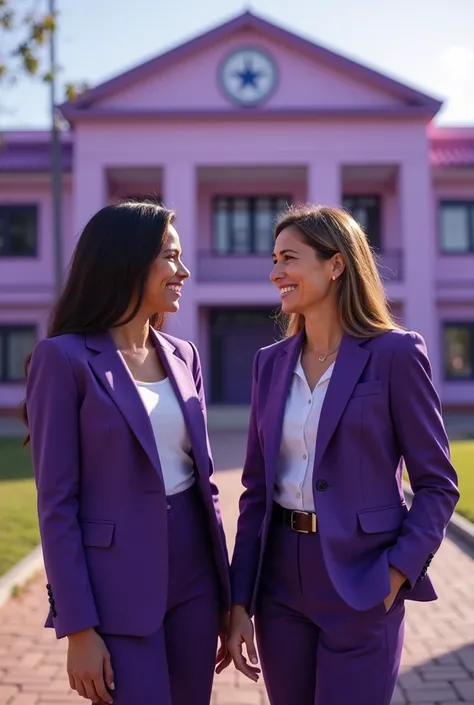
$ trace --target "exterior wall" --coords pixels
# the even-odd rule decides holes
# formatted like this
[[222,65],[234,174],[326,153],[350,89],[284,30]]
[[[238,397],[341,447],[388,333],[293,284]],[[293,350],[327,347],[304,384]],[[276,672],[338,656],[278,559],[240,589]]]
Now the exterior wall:
[[[63,253],[66,266],[79,234],[90,217],[101,207],[125,195],[156,195],[175,211],[186,262],[192,273],[179,313],[166,322],[170,333],[198,342],[207,378],[212,365],[209,331],[213,308],[276,308],[280,300],[268,277],[271,267],[269,259],[249,256],[202,260],[212,245],[212,198],[217,195],[290,195],[293,200],[338,205],[344,195],[380,195],[382,202],[381,264],[386,292],[396,318],[425,336],[432,361],[435,382],[447,404],[474,405],[474,383],[443,381],[442,323],[457,320],[474,321],[474,295],[473,256],[448,256],[438,253],[437,204],[440,197],[474,197],[474,171],[470,180],[464,173],[455,182],[449,169],[445,179],[431,167],[434,139],[438,150],[444,147],[415,105],[418,99],[404,89],[379,77],[373,80],[321,51],[314,53],[308,45],[247,23],[221,39],[204,42],[155,71],[153,62],[134,74],[135,82],[106,97],[94,98],[66,137],[70,174],[65,177],[63,211]],[[50,179],[46,173],[48,156],[44,148],[48,137],[35,135],[30,140],[42,143],[42,156],[36,155],[36,168],[13,175],[3,168],[0,152],[0,203],[35,203],[39,204],[39,248],[37,258],[10,260],[0,257],[0,323],[36,323],[40,337],[45,331],[46,317],[54,295],[54,252]],[[227,99],[219,83],[219,64],[228,53],[243,46],[256,46],[268,52],[277,62],[278,83],[262,109],[243,111]],[[0,384],[0,409],[15,405],[23,390]],[[15,138],[25,145],[29,136],[18,133]],[[40,156],[46,167],[39,173]],[[20,158],[27,164],[24,149]],[[219,267],[219,276],[210,276]]]
[[[0,257],[0,327],[12,325],[35,325],[38,339],[42,338],[46,333],[48,315],[54,294],[54,265],[51,191],[49,179],[42,175],[15,175],[8,178],[1,174],[0,179],[0,205],[14,205],[18,204],[38,205],[37,257]],[[22,384],[12,382],[0,384],[0,415],[14,411],[24,396],[24,388]],[[71,190],[69,177],[65,175],[64,184],[63,211],[63,247],[66,251],[65,263],[71,250],[70,244],[75,239],[71,230]]]
[[[52,201],[49,179],[41,178],[32,179],[26,176],[6,179],[0,177],[0,205],[30,204],[38,206],[38,248],[36,257],[0,257],[0,305],[25,303],[26,304],[50,303],[54,285],[54,269]],[[71,190],[69,180],[67,176],[64,188],[62,221],[64,258],[66,264],[68,260],[76,236],[71,229]]]
[[[440,396],[445,406],[448,407],[462,408],[466,406],[472,409],[474,406],[474,380],[470,381],[457,380],[455,381],[443,381],[439,389]],[[474,323],[474,295],[469,298],[455,302],[448,302],[438,303],[437,308],[437,315],[441,341],[441,331],[444,323],[457,322]],[[442,349],[440,353],[442,356]]]
[[[48,308],[43,307],[39,308],[29,307],[16,307],[9,305],[5,306],[0,304],[0,326],[13,325],[34,325],[36,328],[38,340],[45,336],[46,332],[48,312]],[[24,397],[24,385],[17,383],[5,383],[0,385],[0,416],[15,413],[20,403]]]
[[[474,253],[458,255],[442,253],[440,247],[439,221],[436,216],[433,246],[436,256],[436,280],[444,292],[448,289],[455,293],[460,287],[467,288],[470,292],[468,297],[474,299]],[[439,180],[436,181],[434,193],[434,209],[437,216],[438,202],[444,200],[474,200],[474,172],[473,178],[455,182]]]
[[[124,194],[152,193],[163,196],[165,203],[178,211],[178,225],[189,266],[196,272],[200,251],[209,247],[212,232],[211,205],[213,196],[288,192],[296,201],[340,202],[343,193],[380,194],[383,200],[383,244],[388,249],[403,249],[404,258],[411,257],[411,275],[386,285],[388,297],[394,304],[394,313],[407,326],[421,331],[427,339],[439,390],[446,405],[473,405],[474,385],[469,382],[442,382],[442,352],[441,327],[443,320],[474,320],[474,292],[454,285],[461,279],[472,279],[470,258],[440,256],[437,249],[436,206],[438,198],[474,195],[474,185],[437,182],[433,191],[429,190],[431,174],[427,160],[425,131],[423,125],[399,123],[338,125],[333,122],[315,125],[302,120],[296,131],[284,122],[278,125],[233,123],[206,125],[151,124],[146,121],[107,125],[89,124],[76,130],[75,167],[72,183],[66,178],[63,208],[64,255],[67,260],[86,221],[98,208]],[[0,260],[0,323],[36,323],[39,336],[43,335],[53,292],[53,255],[51,198],[48,180],[23,176],[7,181],[0,177],[0,203],[39,203],[39,257],[29,260]],[[258,281],[212,282],[192,281],[187,289],[181,312],[166,324],[171,333],[198,341],[205,370],[211,366],[208,332],[209,310],[218,305],[278,307],[278,298],[267,278],[271,266],[264,262],[265,276]],[[399,177],[386,183],[346,180],[343,170],[354,165],[394,165]],[[15,406],[24,394],[21,385],[0,385],[0,409]],[[202,179],[203,170],[215,168],[226,171],[243,170],[238,180]],[[270,180],[245,178],[245,170],[264,166],[280,172]],[[419,262],[421,230],[428,253],[428,265]],[[129,169],[131,176],[114,184],[114,174]],[[433,328],[423,331],[428,303]],[[285,176],[285,171],[298,168],[304,176],[296,178]],[[280,150],[285,130],[290,134],[285,151]],[[426,292],[420,308],[420,290]],[[420,156],[426,157],[420,172]]]
[[232,107],[219,89],[218,68],[222,58],[233,50],[245,45],[256,46],[268,52],[278,60],[278,88],[268,102],[270,108],[304,108],[326,106],[329,94],[333,107],[374,106],[393,106],[399,102],[386,91],[370,87],[324,65],[315,65],[315,60],[289,49],[282,44],[277,45],[257,32],[240,31],[224,42],[217,42],[211,47],[201,52],[198,60],[193,56],[170,67],[160,75],[145,77],[133,86],[122,91],[119,95],[102,100],[98,105],[102,108],[129,108],[132,104],[136,109],[149,110],[162,107],[165,96],[167,109],[221,109],[231,111]]
[[[317,202],[339,203],[341,195],[341,169],[345,166],[365,164],[405,166],[415,169],[416,173],[412,180],[414,192],[410,209],[416,206],[419,219],[419,202],[427,201],[420,193],[420,183],[425,184],[428,171],[425,127],[423,123],[408,124],[404,121],[360,122],[349,125],[335,121],[319,122],[302,121],[290,124],[286,121],[253,124],[240,122],[170,123],[139,120],[108,124],[90,123],[76,128],[74,194],[74,231],[79,232],[86,219],[103,204],[107,188],[104,176],[105,170],[124,169],[163,169],[162,191],[167,205],[178,210],[180,235],[186,234],[195,263],[197,254],[195,244],[209,229],[200,222],[197,210],[200,206],[198,171],[204,167],[243,168],[261,165],[281,170],[297,167],[308,169],[306,198]],[[387,196],[387,220],[394,226],[386,232],[394,243],[402,245],[401,213],[399,198]],[[202,284],[199,288],[197,303],[232,296],[228,287]],[[408,282],[390,284],[390,298],[405,296]],[[270,297],[268,285],[254,284],[256,296]],[[183,184],[188,184],[190,198],[183,197]],[[419,163],[424,164],[425,178],[420,180]],[[170,175],[180,172],[183,181],[175,180]],[[192,328],[196,316],[193,312],[188,322]],[[431,224],[420,228],[424,234],[432,228]],[[419,271],[411,277],[419,285]],[[196,218],[190,218],[190,202]],[[413,219],[405,215],[409,228]],[[415,241],[410,235],[407,242]]]

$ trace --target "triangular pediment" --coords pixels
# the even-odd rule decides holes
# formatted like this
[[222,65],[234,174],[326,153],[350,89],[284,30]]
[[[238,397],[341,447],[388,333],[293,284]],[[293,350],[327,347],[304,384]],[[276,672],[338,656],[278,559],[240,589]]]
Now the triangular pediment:
[[62,105],[63,113],[71,119],[79,119],[81,115],[186,114],[224,114],[243,110],[247,113],[269,113],[348,114],[426,114],[432,117],[440,108],[440,102],[417,91],[285,30],[248,12],[135,68],[88,91],[75,101]]

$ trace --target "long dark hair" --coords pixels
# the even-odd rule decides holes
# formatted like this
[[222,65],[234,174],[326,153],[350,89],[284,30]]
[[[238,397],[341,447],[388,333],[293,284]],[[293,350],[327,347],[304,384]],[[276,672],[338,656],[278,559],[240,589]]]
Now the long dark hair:
[[[84,228],[73,254],[64,288],[51,313],[46,337],[50,338],[69,333],[84,334],[98,333],[129,322],[136,316],[141,306],[151,265],[161,251],[166,238],[169,225],[174,221],[175,213],[152,201],[127,201],[104,207],[93,216]],[[149,320],[152,326],[159,329],[163,325],[164,315],[158,312]],[[28,427],[26,403],[21,404],[21,417]],[[27,377],[31,356],[26,360],[25,371]],[[133,310],[125,317],[132,301],[136,301]]]

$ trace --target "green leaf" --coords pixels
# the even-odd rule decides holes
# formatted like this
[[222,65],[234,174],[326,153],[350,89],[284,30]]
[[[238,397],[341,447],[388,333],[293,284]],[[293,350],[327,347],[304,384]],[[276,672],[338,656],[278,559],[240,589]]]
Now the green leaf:
[[45,31],[52,32],[56,30],[57,28],[57,13],[52,13],[54,14],[49,14],[44,17],[43,18],[42,23]]
[[31,40],[41,46],[44,45],[47,34],[43,24],[41,23],[34,23],[32,27],[31,34]]
[[23,64],[25,69],[28,74],[33,75],[37,75],[39,67],[39,63],[38,59],[31,54],[29,54],[24,57]]
[[0,15],[0,28],[7,30],[11,30],[13,27],[14,15],[13,11],[7,10]]
[[[16,80],[22,75],[26,74],[46,83],[51,83],[53,75],[43,54],[42,48],[47,42],[52,32],[57,32],[59,12],[51,13],[38,10],[38,5],[44,7],[46,3],[35,3],[34,0],[29,0],[26,4],[30,7],[18,10],[19,0],[0,0],[0,46],[2,46],[3,33],[10,32],[14,42],[12,50],[0,59],[0,79],[2,83],[2,88],[7,84]],[[69,90],[71,96],[75,97],[87,87],[71,83]],[[60,71],[55,66],[55,75]]]

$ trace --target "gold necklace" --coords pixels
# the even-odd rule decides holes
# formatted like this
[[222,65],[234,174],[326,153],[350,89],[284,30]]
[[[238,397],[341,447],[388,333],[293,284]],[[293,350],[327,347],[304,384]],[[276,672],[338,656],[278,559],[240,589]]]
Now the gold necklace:
[[329,357],[334,354],[338,350],[340,346],[337,346],[334,350],[330,352],[325,355],[320,355],[318,356],[318,360],[322,363],[324,363],[327,359]]
[[318,360],[322,363],[326,361],[328,357],[329,357],[335,353],[339,349],[339,345],[337,348],[325,355],[318,356]]

